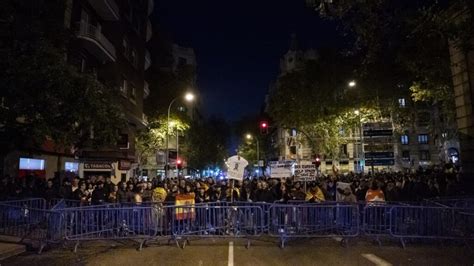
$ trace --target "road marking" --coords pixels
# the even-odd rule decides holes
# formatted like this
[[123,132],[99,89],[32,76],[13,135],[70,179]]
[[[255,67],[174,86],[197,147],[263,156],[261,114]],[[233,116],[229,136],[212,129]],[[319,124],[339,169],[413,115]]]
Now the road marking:
[[233,266],[234,264],[234,256],[233,241],[230,241],[229,244],[228,262],[228,266]]
[[373,263],[378,266],[392,266],[392,264],[385,260],[373,254],[362,254],[360,255]]

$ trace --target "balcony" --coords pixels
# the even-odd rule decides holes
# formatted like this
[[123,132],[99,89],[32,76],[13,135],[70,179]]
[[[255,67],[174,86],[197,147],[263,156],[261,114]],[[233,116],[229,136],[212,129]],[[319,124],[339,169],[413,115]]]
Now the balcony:
[[151,59],[151,55],[149,51],[147,50],[145,50],[145,59],[144,70],[146,70],[150,67],[152,62]]
[[113,21],[119,20],[120,16],[119,8],[116,3],[115,0],[89,0],[88,2],[104,20]]
[[83,47],[98,58],[103,61],[116,61],[116,49],[108,39],[104,36],[99,28],[83,21],[76,24],[76,35],[78,39],[82,41]]

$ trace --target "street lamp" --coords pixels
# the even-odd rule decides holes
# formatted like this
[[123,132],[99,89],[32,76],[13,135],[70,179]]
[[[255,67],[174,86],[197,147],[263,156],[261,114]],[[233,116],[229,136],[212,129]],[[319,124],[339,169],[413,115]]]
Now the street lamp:
[[349,82],[348,85],[351,89],[352,88],[356,86],[356,81],[353,80]]
[[[174,102],[175,102],[181,97],[175,97],[170,103],[168,107],[167,117],[167,121],[166,140],[166,157],[165,172],[165,177],[168,177],[168,169],[166,169],[167,168],[169,167],[169,129],[171,125],[170,124],[170,114],[171,108]],[[189,92],[187,92],[184,96],[185,101],[190,102],[192,102],[193,101],[195,97],[193,93]]]
[[[259,165],[259,141],[257,137],[255,138],[256,142],[256,146],[257,158],[257,165]],[[246,133],[246,139],[248,140],[252,140],[253,138],[253,136],[252,135],[248,133],[247,135]],[[259,169],[259,166],[258,167]]]

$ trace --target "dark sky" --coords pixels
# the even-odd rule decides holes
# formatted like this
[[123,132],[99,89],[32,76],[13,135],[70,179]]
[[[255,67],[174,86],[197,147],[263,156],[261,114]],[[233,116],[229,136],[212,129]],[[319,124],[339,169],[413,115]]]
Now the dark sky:
[[247,114],[254,114],[259,112],[271,81],[275,80],[279,67],[279,59],[288,50],[292,32],[296,34],[301,47],[319,47],[344,46],[336,31],[335,25],[319,18],[317,13],[306,7],[304,0],[241,0],[235,1],[197,0],[155,0],[154,17],[167,32],[171,34],[173,41],[181,45],[194,48],[197,56],[198,72],[198,84],[202,99],[201,99],[205,115],[217,115],[233,121]]

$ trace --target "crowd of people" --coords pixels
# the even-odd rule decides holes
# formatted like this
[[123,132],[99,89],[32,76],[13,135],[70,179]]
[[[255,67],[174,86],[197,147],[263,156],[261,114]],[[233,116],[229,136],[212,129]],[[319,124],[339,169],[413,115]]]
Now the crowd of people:
[[61,198],[79,201],[84,204],[121,203],[139,203],[153,201],[161,201],[174,203],[179,195],[193,196],[196,203],[227,201],[264,202],[271,203],[275,202],[304,201],[308,202],[337,201],[352,202],[365,201],[414,202],[429,198],[448,196],[460,196],[463,192],[456,175],[442,172],[424,172],[422,173],[380,173],[364,175],[352,173],[341,175],[330,175],[318,177],[316,181],[304,182],[295,181],[294,178],[276,179],[265,177],[247,178],[242,181],[218,180],[211,178],[189,179],[181,178],[169,178],[163,179],[159,177],[148,181],[132,178],[126,182],[113,183],[110,177],[96,176],[86,179],[76,177],[71,180],[65,179],[61,182],[56,178],[46,180],[30,176],[22,179],[6,177],[1,179],[0,194],[0,199],[38,197],[50,200],[57,198]]

